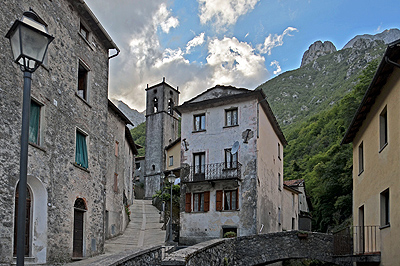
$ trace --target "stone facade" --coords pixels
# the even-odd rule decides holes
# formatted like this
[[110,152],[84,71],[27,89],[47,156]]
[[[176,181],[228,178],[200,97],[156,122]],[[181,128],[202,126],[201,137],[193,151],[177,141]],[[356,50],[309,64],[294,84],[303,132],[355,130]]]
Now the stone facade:
[[[181,135],[181,148],[182,156],[181,185],[180,244],[193,244],[216,238],[221,238],[226,232],[233,231],[239,236],[244,236],[260,233],[281,231],[283,172],[283,147],[286,141],[271,111],[262,91],[253,91],[226,86],[217,86],[176,108],[182,114]],[[231,152],[236,142],[237,152]]]
[[[31,1],[23,0],[3,2],[0,20],[1,31],[6,33],[16,19],[20,19],[23,12],[32,8],[47,25],[49,33],[56,38],[49,46],[47,62],[33,73],[32,88],[32,100],[40,108],[39,133],[35,142],[29,144],[28,175],[28,189],[31,199],[28,239],[28,257],[25,264],[40,264],[54,262],[70,261],[72,257],[83,257],[92,256],[103,252],[105,221],[105,212],[107,184],[110,180],[108,166],[111,149],[113,157],[115,138],[111,137],[109,125],[108,88],[109,49],[118,49],[82,0]],[[0,61],[5,68],[0,78],[0,210],[0,264],[10,264],[13,260],[15,198],[19,174],[19,163],[23,75],[19,68],[12,60],[11,49],[7,39],[0,38],[1,55]],[[88,166],[79,164],[76,158],[77,136],[86,140]],[[82,228],[82,238],[77,240],[80,244],[74,244],[74,222],[79,223]],[[130,150],[131,155],[127,161],[113,164],[117,167],[124,167],[124,163],[131,164],[132,154]],[[121,184],[121,194],[124,187],[127,193],[131,195],[130,184]],[[121,123],[117,128],[122,129],[117,138],[121,138],[125,132]],[[81,85],[78,81],[84,82],[84,89],[80,91]]]
[[179,91],[166,83],[164,78],[162,83],[146,88],[146,142],[145,165],[144,171],[145,187],[145,198],[152,198],[156,191],[160,190],[162,182],[164,181],[165,159],[165,153],[163,149],[178,138],[178,118],[173,109],[179,102]]

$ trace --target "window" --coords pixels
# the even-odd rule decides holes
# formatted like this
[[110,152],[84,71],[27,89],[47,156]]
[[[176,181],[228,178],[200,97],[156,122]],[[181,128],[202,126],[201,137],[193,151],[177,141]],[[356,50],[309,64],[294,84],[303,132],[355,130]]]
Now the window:
[[197,153],[195,154],[194,155],[194,173],[197,174],[204,174],[205,172],[205,153]]
[[158,100],[159,99],[155,98],[153,100],[153,113],[157,113],[158,111]]
[[140,170],[141,166],[140,163],[136,162],[135,165],[136,170]]
[[89,71],[88,67],[84,65],[84,63],[80,61],[79,63],[78,72],[78,89],[77,93],[79,97],[87,101],[88,101],[88,84],[89,80],[88,75],[89,77]]
[[358,150],[359,150],[358,154],[359,158],[359,174],[361,174],[364,170],[364,157],[363,153],[364,155],[363,148],[363,142],[361,142],[361,144],[359,146]]
[[114,173],[114,184],[113,189],[114,187],[114,192],[118,192],[118,174],[116,173]]
[[173,166],[173,156],[169,156],[169,166]]
[[192,208],[191,204],[192,194],[193,196],[193,212],[208,212],[209,210],[210,194],[209,190],[204,192],[194,193],[186,193],[185,202],[185,212],[191,212]]
[[380,123],[379,127],[380,131],[380,149],[382,149],[386,146],[388,142],[387,121],[387,111],[386,106],[385,108],[380,115],[379,119]]
[[115,143],[115,156],[118,157],[119,151],[119,143],[117,140]]
[[282,174],[278,173],[278,189],[281,190],[281,175]]
[[235,109],[225,110],[225,126],[233,126],[238,125],[238,110],[236,107]]
[[237,152],[234,154],[231,153],[231,149],[225,149],[225,168],[228,169],[237,168],[238,155]]
[[237,189],[231,190],[217,190],[216,193],[216,209],[217,211],[228,210],[237,210],[239,209],[238,202],[238,187]]
[[281,146],[279,142],[278,145],[278,159],[281,160]]
[[38,145],[40,144],[40,123],[41,105],[40,105],[36,102],[32,100],[31,99],[30,112],[29,131],[29,142]]
[[198,114],[200,115],[195,115],[194,118],[194,131],[201,131],[205,130],[205,114]]
[[389,189],[388,189],[383,192],[380,194],[381,218],[381,226],[389,226],[390,224],[390,214],[389,193]]
[[76,132],[76,144],[75,163],[78,165],[84,168],[88,168],[88,157],[86,139],[87,135],[78,130]]
[[174,104],[172,99],[169,99],[168,104],[168,113],[172,115],[173,115],[173,110]]
[[83,36],[85,40],[89,41],[89,32],[87,28],[81,23],[80,25],[80,29],[79,31],[82,36],[82,38]]

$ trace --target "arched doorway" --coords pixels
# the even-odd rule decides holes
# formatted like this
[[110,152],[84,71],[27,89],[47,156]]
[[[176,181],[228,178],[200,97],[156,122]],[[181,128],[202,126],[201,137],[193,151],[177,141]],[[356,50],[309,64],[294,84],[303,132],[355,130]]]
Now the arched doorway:
[[[26,206],[25,227],[25,250],[24,254],[27,258],[30,254],[30,240],[31,218],[32,202],[31,193],[29,187],[30,186],[27,186],[26,199]],[[19,188],[19,183],[16,188],[15,199],[15,205],[14,226],[14,240],[13,255],[16,256],[17,250],[17,232],[18,210]]]
[[74,207],[74,219],[73,240],[73,257],[83,257],[84,237],[84,214],[87,210],[86,204],[84,200],[82,198],[78,198],[75,200]]

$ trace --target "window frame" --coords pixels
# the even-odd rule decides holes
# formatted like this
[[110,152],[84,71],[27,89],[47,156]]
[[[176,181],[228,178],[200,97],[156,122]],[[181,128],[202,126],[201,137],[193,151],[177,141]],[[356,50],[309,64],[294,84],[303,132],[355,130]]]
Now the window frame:
[[[193,132],[199,132],[206,131],[206,114],[204,113],[199,114],[193,115]],[[197,119],[199,119],[199,123],[197,125]]]
[[224,166],[226,170],[227,169],[236,169],[238,165],[238,151],[234,154],[231,153],[231,148],[229,148],[224,150],[225,162]]
[[[44,105],[44,104],[33,98],[31,98],[31,101],[30,106],[31,104],[30,112],[29,131],[29,137],[28,142],[33,145],[39,147],[41,146],[42,141],[43,115],[44,109],[43,111]],[[32,103],[36,104],[39,108],[37,126],[37,131],[36,142],[32,141],[31,140],[31,122],[33,118],[32,113]]]
[[[231,127],[238,126],[239,124],[238,119],[239,121],[238,114],[238,107],[234,108],[225,109],[225,126],[223,127]],[[236,121],[234,121],[234,114],[236,114]],[[228,115],[230,114],[230,119],[228,119]],[[230,121],[229,123],[227,122]],[[234,123],[235,122],[237,123]]]
[[389,188],[387,188],[387,189],[380,193],[380,229],[382,229],[390,226],[390,195]]
[[385,107],[382,111],[379,116],[379,142],[380,148],[379,152],[381,152],[388,144],[388,121],[387,112],[387,108],[385,105]]
[[364,157],[364,153],[363,142],[361,142],[358,147],[358,168],[359,172],[358,175],[361,175],[364,171],[364,166],[365,162]]
[[[216,211],[239,211],[239,187],[233,189],[217,190],[216,193]],[[232,203],[233,201],[233,196],[235,193],[235,207],[237,208],[234,208]],[[229,197],[230,205],[227,205],[227,195],[229,195]]]
[[[205,152],[200,152],[196,153],[193,153],[193,160],[194,174],[205,174]],[[196,159],[199,158],[199,160]]]
[[[89,148],[88,150],[89,135],[84,131],[78,128],[76,128],[75,133],[75,156],[74,165],[78,166],[83,169],[88,170],[89,166]],[[77,153],[78,147],[78,143],[77,138],[78,134],[82,135],[84,137],[85,141],[86,151],[86,155],[87,167],[86,167],[80,162],[78,162],[77,157],[78,151]],[[83,156],[85,156],[84,154]]]
[[[91,72],[90,68],[83,60],[79,59],[78,62],[78,78],[76,94],[79,98],[83,100],[84,102],[89,103],[90,89],[90,72]],[[79,91],[83,91],[82,93]]]
[[169,156],[169,165],[167,166],[173,166],[173,155]]

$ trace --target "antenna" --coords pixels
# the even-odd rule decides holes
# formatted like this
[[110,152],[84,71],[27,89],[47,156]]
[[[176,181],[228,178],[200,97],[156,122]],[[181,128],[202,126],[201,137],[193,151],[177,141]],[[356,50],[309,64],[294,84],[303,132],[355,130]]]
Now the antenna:
[[239,148],[239,142],[237,141],[235,141],[231,149],[231,154],[236,154]]

